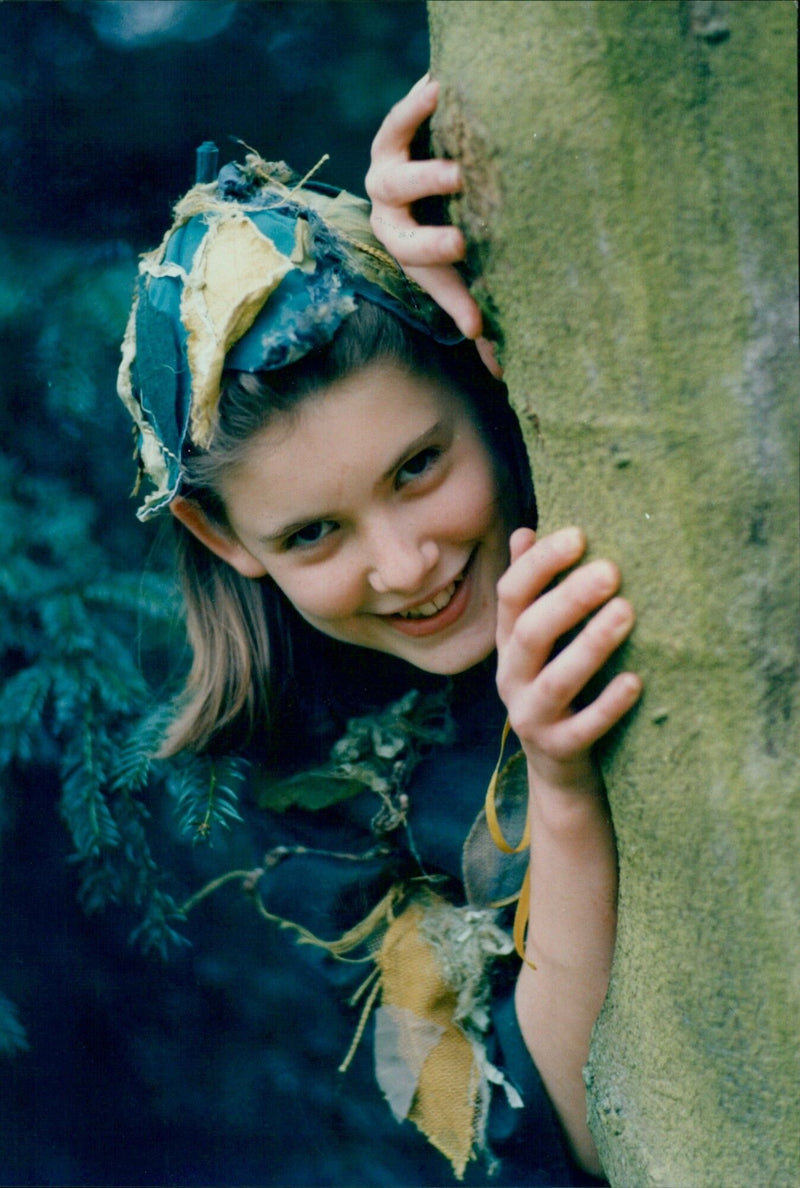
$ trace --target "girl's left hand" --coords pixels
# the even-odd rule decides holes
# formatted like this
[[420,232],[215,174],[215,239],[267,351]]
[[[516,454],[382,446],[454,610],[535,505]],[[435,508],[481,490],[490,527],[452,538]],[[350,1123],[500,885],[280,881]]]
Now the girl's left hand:
[[601,1171],[597,1150],[586,1123],[587,1107],[582,1071],[588,1057],[591,1032],[607,990],[615,940],[617,865],[612,825],[600,775],[592,763],[591,748],[633,705],[641,692],[641,680],[631,672],[616,675],[580,709],[574,702],[633,629],[634,611],[628,602],[617,595],[620,579],[617,567],[607,561],[581,562],[586,540],[577,528],[565,529],[538,540],[530,529],[522,528],[511,534],[511,564],[498,585],[498,688],[528,761],[530,850],[525,956],[517,983],[516,1006],[520,1029],[580,1166],[598,1175]]
[[437,107],[439,84],[425,75],[388,113],[373,141],[370,168],[364,181],[372,206],[372,228],[375,234],[413,280],[428,292],[451,317],[465,337],[479,340],[482,357],[494,374],[500,373],[488,351],[489,343],[480,338],[482,327],[481,311],[454,264],[464,259],[466,248],[463,232],[452,226],[420,226],[412,214],[411,204],[426,197],[458,193],[462,186],[461,170],[457,162],[445,159],[415,160],[411,159],[411,145],[418,129]]
[[[597,785],[590,756],[591,746],[611,729],[637,701],[643,684],[638,676],[629,672],[617,674],[584,708],[573,710],[573,702],[631,632],[636,617],[631,604],[616,594],[621,580],[617,569],[610,561],[592,561],[574,568],[585,550],[585,539],[578,529],[564,529],[538,541],[531,529],[519,529],[511,536],[511,565],[498,584],[498,688],[509,714],[510,723],[525,751],[532,778],[549,787],[576,790]],[[553,653],[560,639],[581,627],[559,652]],[[553,580],[570,568],[571,572],[556,585]]]

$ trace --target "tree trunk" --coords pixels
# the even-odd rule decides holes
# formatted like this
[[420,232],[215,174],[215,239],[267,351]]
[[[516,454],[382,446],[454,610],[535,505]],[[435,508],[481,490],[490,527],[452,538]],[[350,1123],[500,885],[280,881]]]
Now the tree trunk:
[[587,530],[592,553],[617,558],[640,619],[622,662],[644,675],[645,699],[601,754],[617,832],[621,872],[619,929],[611,989],[595,1032],[587,1076],[591,1125],[612,1185],[641,1186],[794,1186],[800,1166],[798,1031],[800,996],[797,719],[798,577],[795,6],[785,0],[642,2],[638,0],[431,0],[432,71],[443,83],[435,130],[439,148],[464,162],[467,186],[452,215],[468,233],[479,298],[501,343],[507,381],[528,442],[544,530],[576,521]]

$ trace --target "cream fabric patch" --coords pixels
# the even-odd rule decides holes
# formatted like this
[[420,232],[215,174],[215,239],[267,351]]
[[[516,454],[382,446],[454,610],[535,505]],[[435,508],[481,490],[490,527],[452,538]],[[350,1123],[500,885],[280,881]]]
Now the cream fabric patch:
[[188,335],[187,354],[193,381],[190,434],[195,445],[206,449],[211,442],[219,398],[220,380],[227,351],[250,327],[266,301],[294,265],[242,212],[235,210],[224,217],[214,219],[196,254],[181,300],[181,318]]
[[379,1007],[375,1014],[375,1064],[376,1078],[396,1120],[400,1122],[409,1116],[424,1063],[441,1038],[445,1029],[441,1024],[421,1018],[409,1009],[389,1004]]

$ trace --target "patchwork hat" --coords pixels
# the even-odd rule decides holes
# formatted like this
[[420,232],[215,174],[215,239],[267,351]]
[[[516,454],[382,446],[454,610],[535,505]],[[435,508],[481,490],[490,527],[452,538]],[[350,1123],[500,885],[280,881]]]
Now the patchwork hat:
[[[452,321],[424,291],[411,281],[371,232],[369,202],[345,191],[296,177],[283,162],[271,163],[250,152],[243,163],[224,166],[215,180],[199,182],[176,204],[173,223],[159,247],[141,258],[132,309],[122,347],[117,392],[134,420],[139,475],[152,485],[137,516],[145,520],[167,506],[179,490],[187,449],[207,449],[213,439],[222,374],[227,369],[255,372],[279,369],[329,342],[360,300],[372,301],[444,344],[456,344],[462,337]],[[203,145],[199,157],[215,146]]]

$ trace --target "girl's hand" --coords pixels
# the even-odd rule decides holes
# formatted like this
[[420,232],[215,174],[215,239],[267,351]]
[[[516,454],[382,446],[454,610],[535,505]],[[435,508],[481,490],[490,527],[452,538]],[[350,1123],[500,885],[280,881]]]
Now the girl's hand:
[[516,994],[517,1015],[523,1037],[547,1089],[578,1163],[595,1174],[602,1173],[597,1152],[586,1122],[587,1109],[582,1070],[588,1056],[591,1031],[606,994],[615,939],[617,870],[613,832],[601,780],[592,763],[590,749],[633,705],[641,692],[641,680],[631,672],[614,676],[584,708],[574,709],[574,702],[632,630],[635,615],[629,603],[617,595],[620,579],[616,567],[607,561],[591,561],[576,567],[585,550],[585,538],[575,527],[538,540],[529,528],[511,534],[511,564],[498,585],[498,689],[526,754],[529,780],[530,856],[526,963],[521,967]]
[[479,351],[486,365],[497,377],[501,374],[488,341],[481,338],[482,316],[462,277],[453,265],[464,259],[466,248],[463,232],[452,226],[419,226],[411,210],[413,203],[429,196],[441,196],[459,192],[463,183],[458,162],[443,159],[415,160],[411,159],[411,144],[418,129],[436,108],[440,85],[425,75],[389,112],[373,140],[370,167],[364,182],[372,205],[371,225],[375,234],[413,280],[428,292],[451,317],[465,337],[478,340]]
[[[510,723],[525,750],[532,779],[550,787],[579,790],[597,785],[590,757],[591,746],[614,726],[635,703],[642,689],[641,679],[633,673],[619,673],[584,708],[573,710],[574,701],[632,630],[635,618],[633,608],[625,599],[615,596],[621,580],[615,565],[601,559],[573,569],[585,550],[585,538],[577,528],[564,529],[538,541],[531,529],[518,529],[511,537],[511,565],[498,584],[498,688],[509,714]],[[580,627],[576,635],[554,656],[554,647],[564,635]],[[555,586],[554,580],[569,568],[573,570]]]

